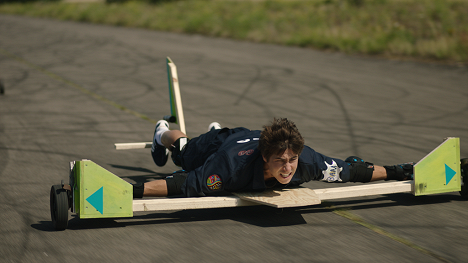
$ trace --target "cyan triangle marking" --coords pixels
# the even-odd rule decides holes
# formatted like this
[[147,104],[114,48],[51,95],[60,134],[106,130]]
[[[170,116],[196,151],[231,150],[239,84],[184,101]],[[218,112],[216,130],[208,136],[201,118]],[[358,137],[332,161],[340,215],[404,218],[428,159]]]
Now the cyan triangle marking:
[[101,187],[101,188],[87,198],[86,201],[87,201],[98,211],[102,214],[103,214],[103,187]]
[[445,165],[445,169],[446,181],[446,185],[450,182],[455,175],[456,173],[457,172],[452,169],[446,164]]

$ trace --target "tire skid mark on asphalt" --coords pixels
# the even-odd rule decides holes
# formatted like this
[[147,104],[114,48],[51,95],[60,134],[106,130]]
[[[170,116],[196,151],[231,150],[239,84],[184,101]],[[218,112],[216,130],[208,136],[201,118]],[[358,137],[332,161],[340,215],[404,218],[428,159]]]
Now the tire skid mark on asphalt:
[[130,109],[89,90],[72,81],[58,75],[42,67],[32,63],[0,47],[0,53],[10,58],[26,65],[58,81],[65,83],[65,84],[74,88],[85,94],[116,108],[133,115],[139,118],[150,122],[156,125],[157,120],[152,119],[145,115]]
[[420,252],[430,256],[442,262],[450,262],[450,261],[435,253],[422,247],[421,247],[406,239],[391,233],[387,231],[382,228],[365,221],[364,219],[353,213],[347,209],[341,209],[337,208],[331,203],[322,203],[335,214],[350,220],[355,223],[369,229],[378,234],[389,238],[395,241],[407,246]]
[[337,102],[345,120],[346,127],[347,129],[347,133],[349,136],[351,144],[351,148],[354,153],[358,156],[360,156],[359,152],[359,148],[357,143],[356,141],[356,137],[351,119],[350,115],[347,109],[346,108],[344,103],[340,96],[333,88],[328,85],[324,83],[323,82],[320,86],[320,87],[330,92]]

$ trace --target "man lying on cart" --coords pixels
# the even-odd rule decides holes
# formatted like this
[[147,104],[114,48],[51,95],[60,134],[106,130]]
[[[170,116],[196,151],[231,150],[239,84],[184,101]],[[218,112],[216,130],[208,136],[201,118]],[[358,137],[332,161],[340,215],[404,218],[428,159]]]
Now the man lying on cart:
[[304,140],[296,126],[292,121],[284,118],[274,119],[269,125],[265,125],[262,131],[249,129],[241,127],[232,129],[222,128],[217,122],[210,124],[208,132],[192,139],[188,139],[186,135],[178,130],[169,130],[169,123],[164,120],[158,121],[155,129],[151,152],[154,162],[159,166],[165,166],[170,152],[174,163],[183,169],[163,179],[133,185],[134,198],[141,198],[146,195],[155,197],[181,195],[188,197],[225,195],[231,192],[251,191],[262,191],[269,188],[276,188],[290,186],[297,186],[308,181],[315,180],[330,182],[367,182],[381,180],[411,180],[413,175],[413,163],[408,163],[386,166],[378,166],[353,156],[343,160],[326,156],[315,151],[304,144]]

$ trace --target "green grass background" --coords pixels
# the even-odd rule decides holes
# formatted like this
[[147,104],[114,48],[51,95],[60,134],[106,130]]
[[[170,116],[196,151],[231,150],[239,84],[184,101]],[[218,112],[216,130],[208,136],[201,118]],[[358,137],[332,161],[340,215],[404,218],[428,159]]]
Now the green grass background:
[[281,1],[257,0],[248,1],[208,0],[167,1],[161,0],[137,0],[122,2],[118,0],[114,2],[75,3],[46,1],[17,3],[12,2],[0,4],[0,13],[108,24],[120,26],[145,28],[155,30],[204,35],[268,43],[297,46],[356,54],[374,55],[392,58],[404,58],[463,64],[468,64],[468,0],[306,0],[302,1],[290,0]]

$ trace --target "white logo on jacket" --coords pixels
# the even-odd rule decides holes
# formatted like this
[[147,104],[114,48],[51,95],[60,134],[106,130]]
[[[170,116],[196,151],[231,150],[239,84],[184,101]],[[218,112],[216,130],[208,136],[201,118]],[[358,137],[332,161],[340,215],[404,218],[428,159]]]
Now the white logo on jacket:
[[332,164],[328,164],[325,160],[325,164],[327,165],[327,169],[322,171],[323,175],[324,175],[322,181],[331,182],[339,181],[340,182],[342,181],[339,175],[343,168],[338,166],[336,162],[333,159]]
[[[243,140],[238,140],[237,142],[238,144],[247,143],[251,141],[251,139],[245,139]],[[252,138],[253,141],[258,140],[260,139],[258,138]]]

